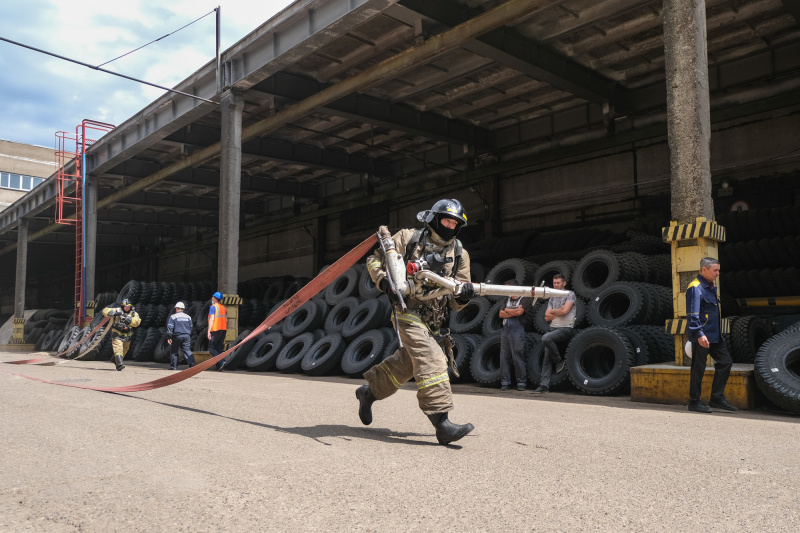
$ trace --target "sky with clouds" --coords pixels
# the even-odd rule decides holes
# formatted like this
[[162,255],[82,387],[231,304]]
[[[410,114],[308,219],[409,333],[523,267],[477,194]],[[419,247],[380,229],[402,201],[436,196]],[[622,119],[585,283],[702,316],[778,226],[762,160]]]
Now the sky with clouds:
[[[217,6],[221,6],[221,50],[225,50],[290,4],[292,0],[130,0],[119,2],[100,0],[1,0],[0,5],[0,36],[82,62],[97,66],[175,30],[210,12]],[[161,95],[164,91],[0,41],[0,139],[49,147],[55,146],[55,131],[73,132],[84,118],[119,125]],[[172,87],[215,58],[215,15],[211,14],[186,28],[102,68],[167,87]]]

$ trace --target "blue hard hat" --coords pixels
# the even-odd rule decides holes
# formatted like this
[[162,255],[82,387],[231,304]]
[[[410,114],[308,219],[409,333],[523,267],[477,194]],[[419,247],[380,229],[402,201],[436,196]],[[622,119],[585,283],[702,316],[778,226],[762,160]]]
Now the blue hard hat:
[[213,297],[218,299],[222,301],[223,295],[222,293],[218,291],[213,294]]

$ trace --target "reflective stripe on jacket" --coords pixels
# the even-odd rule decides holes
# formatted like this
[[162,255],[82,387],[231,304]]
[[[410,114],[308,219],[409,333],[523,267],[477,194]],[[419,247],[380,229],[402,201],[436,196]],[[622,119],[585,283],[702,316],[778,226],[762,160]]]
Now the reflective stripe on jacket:
[[208,320],[209,328],[209,332],[220,331],[227,331],[227,308],[220,303],[212,303],[209,312]]

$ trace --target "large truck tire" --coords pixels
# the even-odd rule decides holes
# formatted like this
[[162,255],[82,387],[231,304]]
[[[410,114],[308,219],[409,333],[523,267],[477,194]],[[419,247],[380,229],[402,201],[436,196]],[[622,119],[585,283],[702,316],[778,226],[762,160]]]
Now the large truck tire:
[[796,414],[800,414],[800,327],[792,327],[779,334],[772,337],[760,347],[756,356],[754,367],[757,386],[772,403],[781,408]]
[[612,329],[603,327],[591,327],[581,332],[573,338],[567,350],[566,361],[569,378],[579,391],[592,395],[608,395],[624,393],[629,389],[629,377],[631,364],[633,360],[633,348],[625,335]]

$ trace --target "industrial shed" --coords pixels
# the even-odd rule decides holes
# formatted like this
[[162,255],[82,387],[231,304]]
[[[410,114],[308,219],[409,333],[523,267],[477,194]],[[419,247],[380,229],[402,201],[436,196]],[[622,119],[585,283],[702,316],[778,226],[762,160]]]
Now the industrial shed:
[[[175,88],[215,103],[167,93],[96,141],[86,150],[85,297],[118,290],[128,281],[209,282],[227,294],[237,295],[243,282],[287,275],[310,278],[384,223],[395,229],[414,225],[416,213],[441,197],[458,197],[471,217],[461,239],[487,271],[501,259],[574,260],[610,235],[625,237],[607,243],[662,241],[663,228],[716,219],[727,231],[724,244],[738,272],[781,270],[779,275],[763,274],[763,294],[753,293],[746,274],[727,282],[736,305],[749,305],[744,299],[796,297],[790,256],[780,256],[784,241],[759,245],[760,240],[793,239],[800,233],[800,119],[800,9],[791,0],[710,0],[703,2],[636,0],[436,0],[299,0],[222,54],[220,68],[212,60]],[[75,226],[57,224],[56,176],[0,213],[0,263],[4,309],[74,306]],[[673,268],[676,284],[689,279]]]

